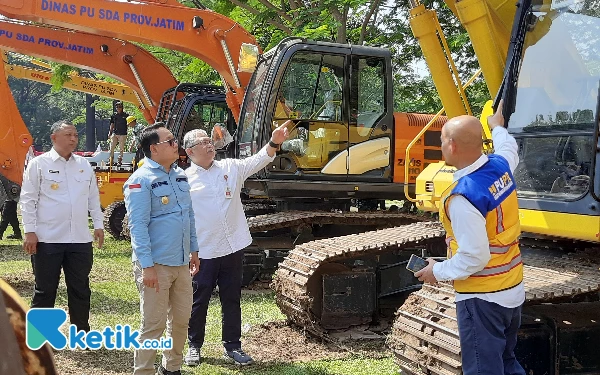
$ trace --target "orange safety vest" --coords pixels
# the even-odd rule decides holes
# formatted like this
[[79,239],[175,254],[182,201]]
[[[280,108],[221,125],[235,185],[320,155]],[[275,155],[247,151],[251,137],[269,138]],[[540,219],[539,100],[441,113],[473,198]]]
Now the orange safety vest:
[[512,288],[521,283],[523,279],[523,266],[518,241],[520,234],[520,227],[517,196],[513,177],[507,161],[503,157],[493,154],[488,156],[488,161],[479,169],[461,178],[454,183],[443,193],[441,198],[443,203],[440,208],[440,219],[446,231],[446,242],[448,246],[448,259],[456,254],[460,245],[456,242],[448,212],[449,204],[453,198],[459,195],[464,197],[482,214],[486,221],[486,232],[488,239],[491,258],[485,268],[463,280],[454,280],[454,287],[457,293],[487,293],[500,291]]

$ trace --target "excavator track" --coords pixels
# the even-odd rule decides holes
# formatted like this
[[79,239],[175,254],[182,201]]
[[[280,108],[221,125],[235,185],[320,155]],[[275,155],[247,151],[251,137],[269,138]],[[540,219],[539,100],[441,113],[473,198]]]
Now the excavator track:
[[430,217],[421,215],[401,213],[385,211],[359,212],[332,212],[310,211],[283,211],[276,213],[256,216],[248,218],[248,223],[251,233],[267,231],[278,229],[307,226],[308,225],[325,225],[329,224],[348,225],[400,225],[420,221],[431,221]]
[[[386,253],[430,245],[437,245],[444,244],[445,233],[441,225],[435,222],[417,222],[417,223],[357,234],[308,242],[295,247],[280,265],[275,274],[273,285],[276,292],[276,302],[280,309],[290,320],[317,335],[322,336],[328,332],[321,324],[319,307],[313,303],[321,299],[320,276],[324,273],[328,273],[338,266],[340,261],[364,258],[371,255],[382,255]],[[344,323],[338,322],[342,329]]]
[[[249,227],[251,233],[264,232],[272,230],[288,228],[300,228],[315,225],[337,224],[346,225],[369,225],[392,226],[405,224],[420,221],[430,221],[432,218],[424,215],[410,214],[385,211],[361,212],[332,212],[310,211],[281,211],[281,212],[252,216],[247,219]],[[130,239],[126,215],[123,222],[123,228],[121,234],[123,238]]]
[[[403,373],[420,374],[458,375],[462,373],[460,344],[457,324],[454,291],[450,283],[439,283],[435,285],[425,285],[409,297],[398,311],[387,343],[394,353]],[[600,273],[596,267],[582,265],[581,261],[568,258],[551,258],[523,253],[524,269],[524,283],[526,294],[526,304],[533,304],[551,302],[600,290]]]
[[123,234],[124,228],[127,224],[125,219],[126,215],[125,202],[123,201],[115,201],[108,206],[105,210],[103,217],[104,227],[115,239],[119,240],[125,238]]

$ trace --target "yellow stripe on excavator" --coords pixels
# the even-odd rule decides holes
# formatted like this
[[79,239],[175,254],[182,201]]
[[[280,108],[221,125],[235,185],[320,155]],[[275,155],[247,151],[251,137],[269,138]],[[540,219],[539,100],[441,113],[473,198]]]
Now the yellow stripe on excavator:
[[519,210],[521,229],[522,231],[555,237],[594,242],[600,242],[600,216],[595,216],[544,211],[524,209]]

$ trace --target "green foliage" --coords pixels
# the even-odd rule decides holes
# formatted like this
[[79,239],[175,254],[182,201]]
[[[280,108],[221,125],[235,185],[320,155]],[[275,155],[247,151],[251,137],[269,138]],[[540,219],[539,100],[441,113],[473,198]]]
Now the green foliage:
[[56,92],[60,91],[65,83],[71,80],[70,74],[73,73],[77,73],[77,74],[81,73],[81,70],[65,64],[51,63],[53,75],[51,79],[52,87],[52,91]]
[[73,122],[78,130],[80,135],[80,145],[85,143],[84,129],[85,125],[81,121],[81,112],[85,107],[85,99],[83,94],[70,91],[59,92],[53,93],[50,86],[41,83],[17,79],[9,78],[9,84],[13,92],[13,96],[23,119],[31,134],[34,140],[34,144],[38,150],[47,150],[51,147],[50,134],[50,126],[58,120],[65,119]]

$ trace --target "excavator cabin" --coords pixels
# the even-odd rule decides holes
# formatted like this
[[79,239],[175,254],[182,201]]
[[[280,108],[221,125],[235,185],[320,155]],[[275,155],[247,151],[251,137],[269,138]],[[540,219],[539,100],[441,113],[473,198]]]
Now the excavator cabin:
[[427,164],[441,160],[440,131],[445,118],[440,118],[420,140],[410,161],[409,175],[405,176],[404,150],[408,144],[433,117],[429,115],[394,113],[391,56],[388,49],[350,45],[346,46],[323,42],[311,42],[296,38],[287,38],[270,51],[260,56],[254,73],[249,84],[240,118],[237,136],[239,157],[244,158],[256,153],[268,140],[273,129],[288,120],[292,120],[294,125],[290,129],[290,138],[281,145],[281,149],[276,158],[257,179],[246,183],[251,187],[268,192],[269,197],[286,199],[288,204],[293,200],[326,198],[331,202],[339,201],[342,206],[352,198],[404,199],[402,184],[414,184],[416,177]]

